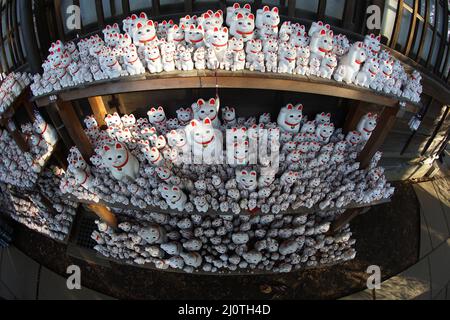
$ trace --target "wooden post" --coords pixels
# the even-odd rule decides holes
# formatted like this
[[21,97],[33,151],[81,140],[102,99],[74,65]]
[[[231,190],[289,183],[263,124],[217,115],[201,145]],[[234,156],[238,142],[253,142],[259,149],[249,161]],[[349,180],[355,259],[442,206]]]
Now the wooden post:
[[26,111],[31,121],[35,122],[35,117],[34,108],[32,104],[28,99],[24,99],[24,101],[23,103]]
[[371,207],[367,208],[362,208],[348,209],[332,223],[328,232],[327,231],[327,235],[333,235],[340,230],[352,220],[358,216],[369,211]]
[[394,125],[399,108],[385,107],[378,120],[377,126],[361,152],[358,157],[357,161],[361,163],[360,168],[366,168],[375,154],[379,149],[384,142],[388,134]]
[[116,229],[118,225],[117,218],[110,210],[105,207],[101,205],[93,204],[88,205],[88,207],[100,218],[111,227]]
[[74,142],[78,148],[82,155],[85,161],[89,162],[89,160],[94,153],[93,148],[88,138],[85,133],[83,128],[74,110],[72,102],[58,100],[59,101],[50,103],[55,107],[71,138]]
[[346,118],[343,128],[344,133],[348,133],[348,132],[356,130],[358,124],[361,118],[365,113],[364,102],[351,100],[350,102],[349,111]]
[[97,122],[100,127],[106,124],[104,120],[106,115],[107,115],[107,111],[105,105],[101,96],[95,96],[97,97],[92,97],[88,98],[89,103],[93,112],[95,118]]
[[30,148],[28,144],[25,140],[23,136],[17,129],[15,124],[11,118],[6,125],[6,129],[22,152],[27,152],[31,149]]
[[23,48],[27,55],[26,59],[30,69],[33,73],[37,73],[41,71],[41,63],[42,61],[34,29],[32,1],[24,0],[18,0],[19,14],[20,18],[21,30],[22,30],[21,35],[23,38]]
[[74,145],[74,143],[67,132],[64,129],[65,127],[61,119],[55,106],[55,104],[51,104],[46,107],[47,114],[48,114],[60,137],[64,143],[65,146],[70,146]]

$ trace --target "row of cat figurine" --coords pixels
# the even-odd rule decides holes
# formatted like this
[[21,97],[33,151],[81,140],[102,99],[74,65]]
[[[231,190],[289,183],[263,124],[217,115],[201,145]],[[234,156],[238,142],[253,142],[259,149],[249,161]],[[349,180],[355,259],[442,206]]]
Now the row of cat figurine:
[[[187,165],[187,161],[174,161],[172,151],[182,154],[191,151],[191,146],[196,144],[201,145],[200,151],[203,159],[217,155],[223,146],[217,135],[227,128],[220,123],[218,115],[218,99],[211,99],[207,102],[200,98],[191,108],[181,109],[177,112],[178,118],[167,120],[163,108],[152,108],[148,113],[148,119],[137,119],[132,115],[126,115],[121,118],[118,114],[107,115],[105,119],[108,126],[108,130],[100,130],[94,118],[89,116],[85,121],[87,127],[86,131],[95,148],[96,154],[90,159],[95,167],[94,173],[75,149],[68,159],[70,164],[68,174],[71,178],[66,182],[93,192],[98,192],[99,182],[98,177],[106,172],[119,181],[137,181],[142,174],[153,174],[161,179],[161,183],[169,183],[169,186],[162,185],[161,193],[169,197],[173,194],[180,196],[176,202],[167,201],[173,209],[184,210],[187,198],[178,185],[180,180],[171,168],[174,164],[178,166]],[[282,186],[288,186],[304,178],[295,171],[322,167],[328,163],[341,164],[345,162],[347,157],[357,158],[351,152],[359,150],[363,135],[357,131],[349,133],[344,141],[344,135],[339,134],[330,142],[335,130],[329,114],[321,113],[316,116],[315,121],[303,122],[302,105],[287,104],[280,112],[277,123],[271,123],[271,115],[266,113],[260,116],[258,125],[255,119],[237,119],[234,108],[227,107],[222,110],[223,123],[230,124],[227,120],[231,121],[230,136],[235,147],[231,149],[227,143],[227,152],[233,152],[230,158],[240,160],[227,164],[230,168],[249,164],[249,143],[254,133],[257,139],[261,133],[260,128],[268,128],[269,134],[276,134],[278,140],[272,143],[271,148],[275,147],[281,150],[280,158],[281,166],[259,176],[255,170],[237,170],[235,174],[238,186],[249,192],[270,186],[274,182],[276,173],[280,172],[280,182]],[[368,114],[361,119],[358,128],[368,138],[376,126],[376,115]],[[218,122],[216,126],[222,129],[215,129],[210,117]],[[63,185],[67,193],[69,185]],[[160,132],[167,132],[166,137]],[[188,124],[183,127],[180,122]],[[168,127],[176,123],[176,127]]]
[[36,113],[34,122],[22,125],[22,133],[26,141],[30,148],[29,152],[23,152],[18,146],[7,130],[0,130],[0,150],[2,150],[2,156],[0,162],[0,181],[20,187],[25,187],[30,188],[36,182],[37,174],[40,173],[47,160],[53,151],[55,145],[58,140],[56,130],[42,118],[40,114]]
[[24,89],[30,85],[32,80],[30,75],[26,73],[14,72],[5,76],[2,81],[0,87],[0,116],[11,106],[16,99],[22,93]]
[[[222,150],[225,142],[227,148],[226,156],[229,165],[249,165],[251,151],[255,151],[252,147],[252,143],[260,144],[263,137],[263,131],[267,130],[266,143],[271,143],[270,150],[274,151],[276,147],[283,153],[289,153],[298,150],[290,155],[290,159],[296,159],[314,149],[314,142],[319,146],[328,144],[335,130],[334,126],[331,122],[331,115],[323,113],[317,114],[315,120],[306,122],[303,116],[303,106],[290,104],[282,108],[276,123],[271,123],[271,115],[267,113],[260,116],[258,125],[255,118],[237,120],[234,108],[226,107],[222,109],[223,126],[218,118],[219,108],[219,99],[211,98],[208,102],[200,98],[191,108],[181,109],[177,111],[178,118],[167,120],[163,107],[151,109],[148,113],[148,119],[137,119],[132,115],[126,115],[121,118],[118,114],[107,115],[105,119],[108,126],[106,131],[99,130],[98,125],[93,117],[86,118],[85,122],[87,127],[86,132],[102,159],[90,159],[95,163],[102,163],[107,167],[111,168],[114,176],[121,179],[126,172],[119,166],[121,170],[113,170],[121,159],[126,159],[130,164],[134,162],[124,147],[120,146],[121,150],[128,154],[121,154],[117,150],[114,141],[125,143],[129,149],[139,149],[151,166],[163,166],[165,159],[176,163],[182,162],[189,163],[191,154],[205,163],[222,163]],[[357,145],[362,141],[367,141],[376,127],[377,115],[369,113],[362,118],[358,125],[357,130],[348,134],[346,140],[350,145]],[[135,179],[138,169],[137,164],[130,177]],[[115,156],[103,156],[112,152]],[[119,153],[120,159],[115,158]]]
[[149,265],[161,270],[181,270],[187,273],[207,272],[212,273],[238,272],[251,274],[256,272],[283,273],[344,262],[353,259],[356,255],[355,245],[356,240],[351,238],[352,234],[348,226],[331,236],[326,234],[335,215],[316,214],[312,215],[292,216],[285,215],[279,216],[268,215],[244,216],[222,216],[212,217],[193,214],[186,215],[145,212],[140,219],[121,218],[128,215],[132,217],[138,214],[128,211],[119,212],[121,219],[117,229],[109,228],[104,222],[96,221],[97,227],[90,236],[96,243],[94,250],[106,257],[122,261],[131,265]]
[[104,40],[97,35],[87,39],[81,39],[76,46],[72,41],[65,44],[60,41],[52,44],[48,58],[43,65],[44,75],[35,75],[32,88],[35,95],[41,95],[86,82],[130,75],[144,74],[147,70],[151,73],[158,73],[164,71],[203,69],[222,69],[235,71],[247,69],[252,70],[317,76],[355,84],[403,97],[418,102],[421,94],[420,75],[417,71],[409,76],[399,61],[392,57],[388,51],[381,51],[380,38],[373,35],[366,36],[363,42],[350,43],[344,35],[334,35],[329,26],[320,22],[314,22],[307,33],[305,26],[287,21],[280,26],[280,19],[277,8],[264,7],[258,10],[255,18],[249,5],[242,7],[236,5],[227,9],[227,27],[223,27],[224,18],[221,11],[214,12],[209,11],[198,17],[187,16],[180,19],[180,24],[176,25],[171,21],[164,21],[158,24],[148,18],[146,14],[134,15],[123,21],[123,35],[117,23],[103,30]]
[[[37,183],[37,187],[40,192],[31,193],[27,196],[17,197],[9,192],[7,186],[0,183],[0,205],[10,217],[30,229],[43,234],[53,239],[64,240],[70,232],[72,223],[76,214],[76,210],[78,204],[64,200],[59,189],[59,185],[62,172],[59,168],[52,168],[52,170],[46,169],[40,177]],[[48,207],[45,200],[42,195],[51,201],[52,207]]]

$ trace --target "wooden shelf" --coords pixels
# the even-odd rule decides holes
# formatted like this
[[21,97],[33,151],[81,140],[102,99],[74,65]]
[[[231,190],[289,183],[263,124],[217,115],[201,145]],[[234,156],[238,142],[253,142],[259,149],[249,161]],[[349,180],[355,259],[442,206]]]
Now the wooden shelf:
[[369,89],[317,77],[313,76],[309,77],[297,75],[243,71],[235,72],[220,70],[215,71],[209,70],[194,70],[192,71],[177,71],[131,77],[126,77],[115,80],[107,80],[78,86],[31,99],[39,106],[45,106],[52,102],[50,96],[56,96],[63,101],[68,101],[106,95],[157,90],[200,88],[230,88],[276,90],[324,95],[357,100],[389,107],[397,107],[400,101],[405,101],[410,109],[416,108],[420,105],[395,96],[382,94]]
[[29,98],[29,92],[28,88],[25,88],[4,113],[0,115],[0,125],[4,127],[7,125],[9,120],[14,117],[15,114]]
[[[113,204],[102,201],[97,203],[93,201],[78,199],[70,195],[67,195],[66,199],[73,202],[76,202],[90,205],[91,204],[95,204],[100,205],[111,208],[126,210],[146,211],[151,212],[169,214],[169,213],[190,214],[195,214],[215,216],[220,215],[235,215],[234,213],[230,212],[223,213],[219,211],[215,211],[211,210],[205,213],[195,211],[191,212],[180,212],[176,210],[172,210],[170,209],[164,210],[158,207],[149,206],[143,209],[136,207],[132,205],[125,205],[118,203]],[[310,209],[306,208],[300,208],[295,210],[291,209],[285,211],[279,213],[285,215],[295,215],[312,214],[321,211],[326,211],[343,210],[361,208],[370,207],[387,203],[391,202],[389,199],[385,199],[367,204],[360,204],[354,203],[344,207],[340,208],[328,208],[321,210],[317,205]],[[251,215],[262,214],[260,210],[255,213],[241,213],[238,215]]]

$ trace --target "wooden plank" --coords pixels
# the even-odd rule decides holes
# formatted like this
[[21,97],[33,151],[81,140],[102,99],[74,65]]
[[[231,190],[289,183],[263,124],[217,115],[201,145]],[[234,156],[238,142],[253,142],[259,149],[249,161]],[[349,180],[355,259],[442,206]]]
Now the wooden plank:
[[73,106],[71,102],[58,100],[57,102],[53,102],[54,107],[55,107],[71,138],[74,142],[78,148],[86,162],[89,162],[90,157],[94,154],[93,148],[88,138],[85,133],[83,128],[74,110]]
[[[86,98],[116,94],[158,90],[178,89],[213,88],[217,86],[225,88],[275,90],[326,95],[331,96],[362,101],[379,105],[391,107],[396,107],[399,100],[404,101],[397,97],[383,94],[355,85],[349,85],[331,80],[315,77],[308,78],[300,75],[274,74],[247,71],[235,72],[219,70],[215,71],[207,70],[202,71],[195,70],[188,72],[174,72],[124,78],[117,80],[100,81],[94,84],[74,87],[50,94],[57,95],[62,101],[69,101]],[[34,98],[38,106],[47,106],[51,101],[48,95]]]
[[408,56],[414,42],[414,40],[416,25],[418,18],[417,18],[419,6],[419,1],[414,1],[414,11],[412,17],[411,27],[409,35],[407,40],[407,44],[405,52],[405,55]]
[[97,15],[97,20],[98,24],[102,30],[105,26],[105,20],[104,16],[102,0],[95,0],[96,11]]
[[[244,77],[217,77],[217,83],[220,88],[236,88],[257,89],[268,90],[266,89],[296,92],[316,94],[359,100],[386,106],[393,107],[397,105],[397,101],[395,99],[388,97],[379,95],[369,90],[361,90],[358,88],[342,87],[323,81],[302,81],[286,79],[279,79],[261,78],[255,79]],[[216,79],[211,77],[207,78],[202,78],[202,88],[216,88]]]
[[179,77],[173,77],[175,78],[160,79],[158,81],[152,80],[122,81],[105,83],[101,85],[94,85],[86,88],[67,91],[60,94],[60,99],[67,101],[90,97],[114,94],[119,93],[145,91],[171,89],[190,88],[198,88],[200,83],[198,77],[185,78]]
[[100,218],[111,227],[113,228],[117,228],[118,222],[117,223],[117,218],[110,210],[105,207],[101,205],[95,204],[91,204],[87,206]]
[[[118,203],[108,203],[101,200],[97,203],[89,200],[82,199],[78,199],[71,195],[66,195],[65,198],[69,201],[86,204],[86,205],[97,204],[106,207],[110,208],[114,208],[124,210],[131,210],[153,212],[168,214],[173,213],[173,210],[169,209],[164,210],[158,207],[152,206],[148,206],[143,209],[138,207],[136,207],[131,204],[125,205]],[[332,208],[320,209],[318,205],[311,208],[302,207],[295,210],[291,208],[287,210],[280,213],[280,214],[285,215],[294,215],[313,214],[317,212],[331,211],[338,210],[334,207]],[[344,210],[362,208],[370,207],[383,204],[390,202],[389,198],[382,200],[367,204],[361,203],[351,203],[347,206],[339,209],[340,210]],[[203,215],[213,216],[222,215],[235,215],[232,211],[224,212],[219,212],[211,209],[205,213],[200,213]],[[239,215],[245,216],[262,214],[261,211],[254,213],[248,212],[241,212]],[[194,210],[192,214],[201,214]]]
[[396,117],[399,110],[398,108],[384,108],[382,113],[378,120],[378,124],[371,136],[371,137],[358,157],[357,161],[360,162],[360,168],[366,168],[375,154],[380,148],[384,142],[389,132],[395,123]]
[[339,231],[348,224],[355,218],[360,215],[370,210],[370,208],[354,208],[356,209],[351,209],[347,210],[332,223],[328,232],[327,231],[327,235],[333,235],[337,232]]
[[99,96],[95,96],[97,97],[92,97],[88,98],[89,102],[95,118],[99,126],[102,126],[106,124],[104,120],[106,115],[107,115],[107,110],[104,103],[103,98]]

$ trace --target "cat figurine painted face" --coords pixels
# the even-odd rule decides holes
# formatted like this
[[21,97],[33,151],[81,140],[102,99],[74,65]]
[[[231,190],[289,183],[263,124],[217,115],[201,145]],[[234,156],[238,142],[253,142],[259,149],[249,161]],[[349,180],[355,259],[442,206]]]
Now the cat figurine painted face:
[[172,42],[176,44],[180,44],[184,43],[185,39],[185,28],[183,27],[179,27],[179,26],[175,24],[175,25],[168,29],[167,36],[167,38],[168,42]]
[[375,36],[377,35],[371,34],[365,36],[364,43],[366,45],[366,49],[367,55],[370,58],[377,58],[379,53],[381,49],[381,45],[380,41],[381,39],[381,35]]
[[193,118],[193,112],[191,108],[181,108],[176,111],[177,115],[177,117],[181,125],[188,125],[189,123]]
[[245,42],[254,39],[255,35],[254,33],[255,27],[254,14],[244,15],[239,13],[233,21],[230,27],[230,35],[236,38],[241,39]]
[[299,104],[295,106],[292,104],[288,104],[286,107],[282,108],[277,121],[278,124],[282,130],[290,133],[297,134],[300,130],[301,123],[303,116],[302,109],[303,111],[303,105]]
[[137,47],[141,46],[145,46],[153,42],[158,40],[157,38],[156,31],[153,20],[148,20],[144,23],[138,22],[136,25],[135,30],[133,34],[133,42]]
[[352,131],[348,133],[346,137],[346,141],[348,142],[353,146],[357,145],[358,144],[362,141],[362,137],[360,132],[356,131]]
[[139,163],[137,159],[130,153],[123,143],[118,142],[113,145],[105,145],[103,148],[102,160],[105,167],[109,169],[113,177],[118,180],[123,180],[127,178],[134,180],[137,178],[139,170]]
[[203,121],[207,118],[210,120],[214,127],[219,127],[220,123],[218,117],[218,113],[220,104],[218,99],[211,98],[208,102],[202,99],[199,99],[196,104],[193,105],[194,117],[195,119]]
[[196,161],[200,160],[202,164],[210,164],[216,161],[222,161],[223,149],[222,141],[219,130],[215,130],[210,119],[206,118],[204,121],[192,120],[189,125],[185,129],[188,142],[191,148]]
[[163,150],[167,146],[167,142],[164,136],[159,136],[155,135],[151,137],[150,140],[153,146],[159,149],[159,150]]
[[225,124],[236,124],[236,115],[235,108],[231,107],[224,107],[222,110],[222,119]]
[[130,115],[124,115],[121,119],[122,123],[124,127],[131,127],[135,125],[136,124],[136,120],[134,115],[132,114]]
[[151,108],[149,112],[147,113],[149,120],[149,122],[153,125],[163,125],[166,121],[166,116],[163,108],[161,106],[156,109],[157,108]]
[[330,123],[331,124],[319,124],[317,127],[316,131],[316,135],[321,142],[328,143],[330,139],[334,132],[334,124]]
[[86,126],[87,129],[97,128],[98,126],[97,122],[94,117],[95,116],[89,116],[85,118],[84,122]]
[[204,42],[204,30],[202,26],[197,26],[191,25],[189,28],[185,29],[185,39],[186,43],[190,44],[196,48],[203,46]]
[[177,148],[181,150],[186,151],[187,147],[188,147],[186,133],[183,129],[178,129],[180,130],[174,130],[170,131],[167,135],[167,141],[169,146],[173,148]]
[[252,191],[256,190],[258,183],[257,175],[256,171],[237,170],[236,173],[236,180],[238,184],[238,186],[242,188],[243,190]]
[[150,148],[151,147],[145,147],[141,149],[141,151],[149,162],[151,166],[153,166],[157,167],[162,165],[164,161],[164,160],[158,148],[154,147]]
[[238,15],[240,14],[243,16],[248,16],[252,13],[250,4],[245,4],[242,8],[239,3],[234,3],[232,7],[227,7],[226,23],[229,28],[235,20],[236,20]]
[[280,20],[279,11],[277,7],[273,7],[271,10],[268,6],[265,6],[261,9],[257,10],[256,23],[255,21],[256,26],[258,29],[262,29],[266,26],[267,26],[273,29],[276,29],[276,32],[270,34],[278,34],[278,26],[280,22]]
[[227,150],[228,164],[237,165],[246,165],[248,162],[249,144],[248,140],[244,142],[238,142],[234,143],[232,148],[227,148]]
[[223,12],[220,10],[214,13],[211,9],[209,11],[203,14],[198,19],[204,30],[207,31],[216,28],[221,28],[223,23]]
[[159,189],[161,195],[165,200],[171,209],[175,209],[179,211],[183,211],[185,209],[185,205],[187,201],[187,196],[183,193],[179,187],[175,186],[171,186],[164,184]]
[[219,53],[227,49],[228,42],[229,38],[228,28],[224,27],[225,28],[216,27],[215,28],[208,30],[206,33],[205,41],[207,46],[211,47],[217,53]]
[[114,113],[113,115],[109,114],[105,117],[105,121],[108,127],[122,127],[123,125],[120,117],[118,113]]
[[323,112],[324,113],[317,114],[315,120],[316,123],[319,124],[327,124],[331,123],[331,115],[332,114],[328,113],[327,114]]

